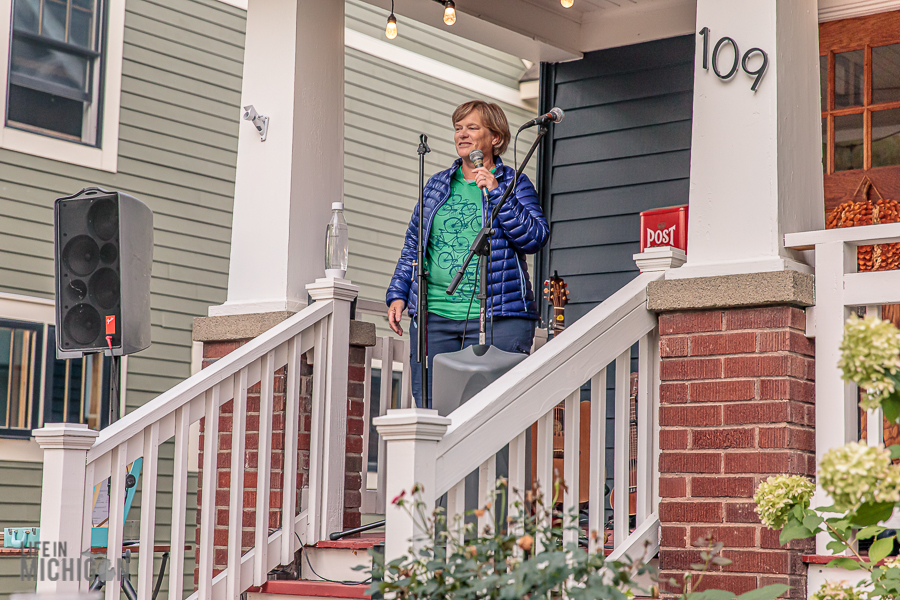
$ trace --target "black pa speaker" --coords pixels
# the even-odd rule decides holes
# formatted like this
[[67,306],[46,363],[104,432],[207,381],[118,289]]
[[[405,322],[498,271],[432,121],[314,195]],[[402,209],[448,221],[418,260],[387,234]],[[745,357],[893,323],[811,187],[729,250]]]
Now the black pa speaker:
[[106,351],[107,355],[127,355],[147,348],[151,342],[150,294],[153,242],[153,213],[144,203],[125,193],[89,187],[74,195],[56,199],[54,210],[57,357],[74,358],[90,352]]

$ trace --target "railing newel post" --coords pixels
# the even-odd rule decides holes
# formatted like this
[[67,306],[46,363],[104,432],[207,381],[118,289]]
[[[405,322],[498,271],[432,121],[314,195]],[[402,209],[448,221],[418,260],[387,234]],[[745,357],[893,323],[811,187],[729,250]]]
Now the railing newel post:
[[[99,433],[82,424],[52,423],[32,432],[35,439],[44,452],[41,506],[41,542],[66,544],[68,557],[76,560],[82,549],[84,518],[85,512],[82,502],[85,497],[87,452],[93,445]],[[79,580],[67,581],[60,577],[55,581],[40,577],[36,587],[37,593],[71,593],[79,591]]]
[[[436,499],[436,475],[434,466],[436,462],[438,446],[451,422],[449,418],[440,416],[436,410],[415,408],[389,410],[386,415],[374,420],[379,434],[385,442],[386,464],[385,494],[387,499],[385,510],[386,526],[385,553],[385,564],[407,553],[410,547],[417,549],[429,543],[428,533],[423,529],[424,524],[414,519],[411,504],[417,499],[424,503],[426,515],[430,515]],[[401,506],[394,501],[402,495],[406,506]],[[420,491],[417,498],[411,493],[416,484]]]

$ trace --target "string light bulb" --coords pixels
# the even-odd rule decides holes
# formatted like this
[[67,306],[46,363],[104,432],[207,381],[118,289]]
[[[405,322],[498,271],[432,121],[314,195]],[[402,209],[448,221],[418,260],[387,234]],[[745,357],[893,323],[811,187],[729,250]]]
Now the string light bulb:
[[565,8],[571,8],[574,4],[574,0],[559,0],[561,1],[561,5]]
[[455,3],[451,0],[447,0],[443,3],[445,8],[443,19],[444,23],[448,26],[452,26],[456,21],[457,19],[455,7]]
[[396,38],[398,34],[396,18],[392,12],[387,21],[387,25],[385,30],[385,34],[387,38],[392,40]]

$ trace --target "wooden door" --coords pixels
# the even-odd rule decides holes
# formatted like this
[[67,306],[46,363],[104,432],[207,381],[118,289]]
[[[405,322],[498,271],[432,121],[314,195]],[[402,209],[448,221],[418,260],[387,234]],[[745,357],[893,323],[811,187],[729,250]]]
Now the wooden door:
[[823,163],[826,215],[837,205],[852,198],[864,176],[868,176],[885,198],[900,201],[900,11],[820,24],[820,63],[823,145]]

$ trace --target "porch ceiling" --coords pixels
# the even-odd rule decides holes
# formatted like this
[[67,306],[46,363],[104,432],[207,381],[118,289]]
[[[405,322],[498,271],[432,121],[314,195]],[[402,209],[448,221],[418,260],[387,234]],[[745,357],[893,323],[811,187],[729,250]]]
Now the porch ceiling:
[[[580,58],[584,52],[691,33],[695,28],[696,0],[576,0],[573,8],[563,8],[558,0],[455,0],[458,19],[452,30],[457,35],[534,62],[543,61],[557,62]],[[395,0],[395,13],[428,24],[441,24],[442,8],[432,0]],[[390,9],[391,0],[364,0],[383,9]]]

